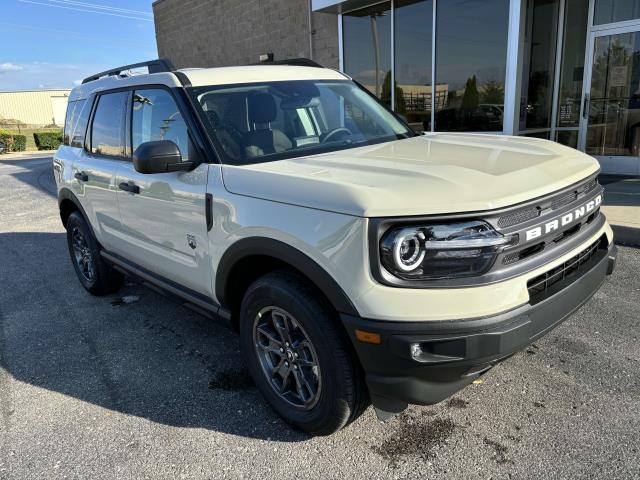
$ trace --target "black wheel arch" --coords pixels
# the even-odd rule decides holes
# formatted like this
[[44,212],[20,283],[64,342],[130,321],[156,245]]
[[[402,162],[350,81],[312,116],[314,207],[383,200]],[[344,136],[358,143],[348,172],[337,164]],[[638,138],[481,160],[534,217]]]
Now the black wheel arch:
[[277,268],[288,268],[298,272],[315,285],[324,295],[331,305],[337,312],[358,316],[357,310],[347,295],[332,276],[314,260],[299,250],[281,241],[265,237],[253,237],[240,240],[228,248],[220,260],[215,278],[215,291],[218,302],[233,314],[235,313],[245,289],[251,281],[243,283],[241,277],[246,267],[250,267],[249,276],[258,277],[267,272]]
[[96,235],[85,211],[81,203],[74,193],[70,189],[65,187],[58,192],[58,201],[60,217],[65,229],[66,227],[69,216],[75,211],[79,211],[84,217],[93,237],[97,239]]

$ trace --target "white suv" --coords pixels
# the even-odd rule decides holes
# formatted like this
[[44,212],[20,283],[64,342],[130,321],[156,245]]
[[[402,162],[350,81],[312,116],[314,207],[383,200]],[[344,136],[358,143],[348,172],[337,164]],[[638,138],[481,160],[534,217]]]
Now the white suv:
[[[159,60],[107,71],[89,78],[71,92],[65,129],[65,141],[53,159],[61,217],[68,233],[69,251],[80,282],[93,295],[114,292],[122,283],[122,273],[137,276],[206,314],[223,319],[238,332],[251,376],[270,404],[287,421],[312,434],[329,434],[355,419],[371,401],[382,419],[415,404],[431,404],[442,401],[545,333],[586,302],[613,270],[616,255],[611,230],[599,208],[602,198],[596,160],[575,150],[540,139],[491,135],[442,133],[418,135],[365,89],[344,74],[301,60],[241,67],[177,70]],[[130,69],[145,66],[149,74],[126,74]]]

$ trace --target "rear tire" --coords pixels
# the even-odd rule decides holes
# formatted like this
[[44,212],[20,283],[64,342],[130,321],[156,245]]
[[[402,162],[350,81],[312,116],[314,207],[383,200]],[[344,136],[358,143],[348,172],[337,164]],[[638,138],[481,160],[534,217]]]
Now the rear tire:
[[248,289],[242,302],[240,314],[240,341],[251,375],[261,392],[277,413],[290,424],[312,435],[326,435],[336,432],[358,417],[368,406],[369,400],[361,369],[346,333],[334,319],[335,313],[319,297],[316,291],[302,277],[286,271],[277,271],[266,275],[253,283]]
[[94,295],[103,295],[115,292],[120,288],[123,282],[123,275],[115,270],[103,260],[100,254],[100,249],[86,221],[80,212],[76,211],[69,216],[66,226],[67,230],[67,241],[71,260],[79,280],[83,287],[90,293]]

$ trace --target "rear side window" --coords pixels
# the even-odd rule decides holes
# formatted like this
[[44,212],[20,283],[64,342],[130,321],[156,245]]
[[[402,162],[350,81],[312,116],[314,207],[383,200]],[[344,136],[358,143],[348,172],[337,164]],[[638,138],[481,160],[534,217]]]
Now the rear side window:
[[72,102],[68,102],[66,115],[64,128],[64,132],[63,145],[70,145],[70,138],[72,127],[74,123],[74,115],[77,115],[76,110],[76,101]]
[[188,161],[189,147],[188,129],[174,99],[170,93],[163,89],[147,89],[145,90],[136,90],[133,95],[132,114],[132,147],[133,151],[143,143],[151,141],[168,140],[173,141],[178,147],[182,155],[183,161]]
[[125,156],[125,130],[126,108],[129,92],[124,91],[115,93],[104,94],[99,97],[95,113],[93,118],[91,134],[91,152],[98,155],[115,156]]
[[[67,109],[67,111],[64,128],[64,139],[63,141],[64,145],[70,145],[71,143],[73,133],[78,123],[78,118],[85,104],[85,100],[80,100],[78,101],[69,102]],[[83,130],[83,136],[84,134],[84,128]]]
[[91,109],[91,103],[84,100],[76,102],[73,121],[71,126],[70,141],[71,147],[84,148],[84,140]]

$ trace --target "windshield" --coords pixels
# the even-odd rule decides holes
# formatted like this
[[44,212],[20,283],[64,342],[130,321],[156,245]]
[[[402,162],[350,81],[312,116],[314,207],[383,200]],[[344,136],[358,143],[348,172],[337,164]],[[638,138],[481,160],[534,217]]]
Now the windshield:
[[238,165],[269,161],[373,144],[410,137],[416,135],[373,97],[351,81],[320,81],[283,81],[236,85],[197,87],[192,90],[209,133],[224,155],[223,162]]

